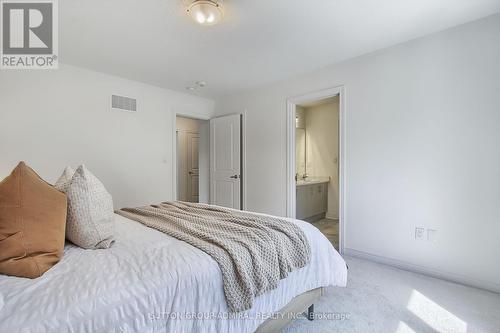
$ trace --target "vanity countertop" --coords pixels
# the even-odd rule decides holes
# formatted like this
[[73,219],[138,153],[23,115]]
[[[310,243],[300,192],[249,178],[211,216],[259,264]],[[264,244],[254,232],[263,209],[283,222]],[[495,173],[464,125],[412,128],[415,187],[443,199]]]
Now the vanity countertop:
[[306,178],[306,180],[297,180],[296,182],[296,186],[303,186],[319,184],[325,183],[329,183],[330,179],[329,177],[309,177],[311,178]]

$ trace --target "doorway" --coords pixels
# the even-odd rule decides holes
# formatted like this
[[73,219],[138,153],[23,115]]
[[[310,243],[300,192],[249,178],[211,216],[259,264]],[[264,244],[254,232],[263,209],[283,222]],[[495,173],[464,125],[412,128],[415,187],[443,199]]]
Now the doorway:
[[209,196],[208,191],[209,144],[208,121],[178,116],[176,118],[176,148],[177,160],[176,167],[177,199],[181,201],[192,202],[209,202]]
[[244,209],[245,197],[244,193],[245,185],[244,171],[245,159],[244,114],[232,114],[211,118],[199,119],[186,115],[174,114],[173,123],[174,127],[173,150],[173,193],[174,200],[205,203],[236,209]]
[[344,177],[345,163],[345,129],[344,90],[342,86],[317,92],[289,99],[287,111],[287,211],[288,216],[307,221],[314,225],[330,240],[332,244],[339,252],[343,253],[345,222],[344,207],[345,201],[344,194],[345,181]]

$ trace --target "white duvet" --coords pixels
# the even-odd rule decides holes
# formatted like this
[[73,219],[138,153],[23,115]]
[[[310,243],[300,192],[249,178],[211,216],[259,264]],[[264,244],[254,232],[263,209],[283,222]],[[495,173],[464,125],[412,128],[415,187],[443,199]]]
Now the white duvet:
[[303,229],[311,244],[312,256],[310,265],[293,272],[281,282],[278,288],[256,298],[252,309],[235,315],[228,312],[223,291],[222,276],[217,264],[210,256],[188,244],[115,214],[117,234],[116,242],[110,249],[98,250],[86,250],[70,245],[66,245],[63,259],[41,277],[33,280],[0,275],[0,332],[229,332],[253,332],[271,313],[280,309],[294,297],[308,290],[323,286],[345,286],[347,277],[346,263],[319,230],[308,223],[296,220],[291,220]]

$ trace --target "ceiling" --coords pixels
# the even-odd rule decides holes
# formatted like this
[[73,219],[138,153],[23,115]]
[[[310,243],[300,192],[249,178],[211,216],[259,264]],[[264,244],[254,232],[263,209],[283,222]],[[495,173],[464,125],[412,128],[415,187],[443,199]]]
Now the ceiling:
[[219,25],[211,27],[198,26],[185,15],[185,0],[59,0],[59,46],[61,62],[91,69],[188,93],[185,87],[199,80],[207,81],[207,86],[192,93],[208,97],[215,97],[241,91],[249,88],[301,74],[353,57],[496,13],[500,11],[500,0],[224,0],[226,17]]

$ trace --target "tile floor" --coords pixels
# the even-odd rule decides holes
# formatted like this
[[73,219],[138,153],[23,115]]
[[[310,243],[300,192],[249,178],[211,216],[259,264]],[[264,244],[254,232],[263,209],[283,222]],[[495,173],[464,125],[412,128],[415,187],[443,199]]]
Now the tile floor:
[[315,226],[326,236],[337,250],[339,249],[339,221],[335,219],[329,219],[325,218],[317,222],[311,223]]

